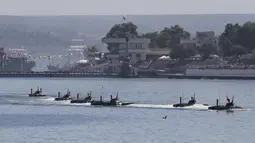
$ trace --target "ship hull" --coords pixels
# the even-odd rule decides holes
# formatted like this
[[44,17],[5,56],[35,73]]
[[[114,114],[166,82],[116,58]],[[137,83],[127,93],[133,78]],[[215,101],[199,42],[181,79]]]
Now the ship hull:
[[221,105],[219,106],[212,106],[207,109],[212,110],[223,110],[236,109],[242,109],[242,107],[238,106],[234,106],[228,107]]
[[29,94],[29,97],[45,97],[47,95],[41,94]]
[[0,63],[0,71],[7,72],[31,72],[33,67],[35,67],[35,65],[36,65],[34,61],[28,62],[23,62],[16,59],[14,61],[14,59],[12,60],[5,60],[7,61],[1,60]]
[[98,106],[121,106],[133,104],[134,103],[128,102],[124,102],[112,103],[108,101],[91,101],[91,105]]
[[182,107],[193,106],[194,104],[183,103],[181,104],[174,104],[173,107]]
[[72,98],[55,98],[55,101],[63,101],[72,100]]
[[91,103],[84,100],[71,100],[70,103]]

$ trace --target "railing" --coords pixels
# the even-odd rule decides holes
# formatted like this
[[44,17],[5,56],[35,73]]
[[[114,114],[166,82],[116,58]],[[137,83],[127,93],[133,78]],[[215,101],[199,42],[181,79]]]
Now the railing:
[[113,76],[117,76],[117,74],[113,73],[110,76],[108,73],[98,72],[0,72],[0,77],[102,77]]
[[140,66],[139,64],[139,68],[148,68],[152,62],[153,61],[144,61]]
[[196,65],[189,65],[188,64],[187,69],[254,69],[255,71],[255,66],[253,65],[228,65],[224,66],[212,65],[200,65],[202,66]]

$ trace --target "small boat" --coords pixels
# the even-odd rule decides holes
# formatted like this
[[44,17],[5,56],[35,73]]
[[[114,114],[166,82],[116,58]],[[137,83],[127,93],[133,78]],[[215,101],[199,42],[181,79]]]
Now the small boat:
[[71,95],[69,91],[67,91],[67,93],[62,97],[60,97],[60,92],[58,92],[58,97],[54,99],[56,100],[54,101],[61,101],[68,100],[72,100]]
[[39,86],[37,90],[37,91],[33,93],[33,89],[31,87],[31,93],[27,95],[29,95],[29,97],[42,97],[46,96],[46,95],[42,93],[42,89],[41,87],[39,91]]
[[218,102],[218,98],[216,101],[216,106],[211,106],[207,109],[212,110],[227,110],[228,111],[232,109],[243,109],[243,107],[237,106],[235,105],[234,101],[234,97],[233,95],[232,100],[230,103],[230,99],[226,96],[227,103],[225,104],[227,105],[219,105]]
[[77,99],[74,99],[73,101],[73,99],[69,102],[72,103],[90,103],[92,98],[91,94],[93,93],[91,92],[89,93],[87,93],[87,97],[84,98],[86,99],[79,99],[79,92],[77,95]]
[[174,106],[172,107],[182,107],[191,106],[195,104],[196,104],[195,95],[195,93],[193,97],[192,96],[188,103],[182,103],[182,97],[180,97],[180,103],[172,105]]
[[104,101],[102,100],[102,96],[100,96],[100,100],[98,101],[91,100],[93,101],[91,101],[91,105],[98,106],[121,106],[133,104],[135,103],[128,102],[124,102],[120,101],[118,97],[118,93],[117,92],[116,98],[112,98],[112,94],[111,97],[110,101]]

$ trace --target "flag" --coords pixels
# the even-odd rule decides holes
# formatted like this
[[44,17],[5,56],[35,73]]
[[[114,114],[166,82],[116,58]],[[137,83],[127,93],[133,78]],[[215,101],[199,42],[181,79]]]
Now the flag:
[[230,98],[229,100],[228,96],[226,96],[228,104],[229,102],[230,104]]
[[125,22],[127,19],[125,15],[122,15],[122,18]]

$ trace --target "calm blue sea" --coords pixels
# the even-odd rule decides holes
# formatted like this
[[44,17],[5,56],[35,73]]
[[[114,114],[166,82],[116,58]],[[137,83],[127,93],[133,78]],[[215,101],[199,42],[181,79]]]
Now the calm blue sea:
[[[255,133],[255,116],[254,112],[255,102],[255,81],[227,80],[191,80],[157,79],[123,79],[83,78],[77,79],[65,78],[0,78],[0,142],[7,143],[82,143],[86,142],[93,143],[196,143],[232,143],[255,142],[253,136]],[[69,103],[65,101],[61,102],[57,102],[53,100],[59,90],[62,95],[69,90],[74,98],[78,92],[81,98],[84,97],[87,92],[92,91],[92,97],[98,99],[101,94],[105,100],[109,100],[111,93],[114,97],[118,91],[120,100],[135,102],[135,105],[127,107],[93,107],[82,104],[78,105]],[[197,102],[203,104],[215,105],[216,98],[219,98],[221,104],[225,104],[226,95],[235,97],[236,104],[248,109],[245,111],[234,111],[233,113],[210,111],[202,105],[198,105],[188,109],[172,109],[171,105],[179,102],[180,95],[186,103],[195,92]],[[27,97],[31,87],[35,90],[39,85],[49,97],[41,98],[35,98]],[[163,116],[167,116],[167,119],[162,119]]]

